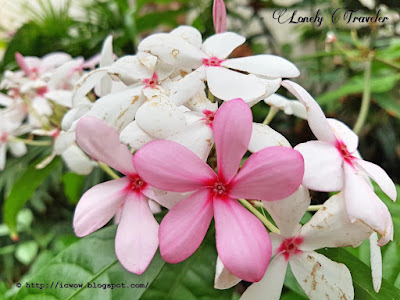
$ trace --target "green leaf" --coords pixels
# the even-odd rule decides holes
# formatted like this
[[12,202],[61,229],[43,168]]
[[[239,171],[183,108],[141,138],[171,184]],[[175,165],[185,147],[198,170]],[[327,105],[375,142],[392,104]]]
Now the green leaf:
[[186,260],[178,264],[165,264],[162,270],[150,287],[146,290],[141,299],[148,300],[168,299],[179,300],[192,300],[201,299],[203,300],[232,299],[233,295],[233,290],[220,290],[214,289],[214,281],[215,267],[217,256],[215,245],[215,241],[214,230],[210,230],[202,244],[193,255]]
[[330,249],[326,248],[318,251],[320,253],[337,262],[345,264],[347,266],[351,273],[353,281],[353,285],[355,290],[355,299],[367,299],[371,300],[394,299],[400,299],[400,290],[385,280],[382,281],[382,285],[379,293],[376,293],[373,288],[370,268],[356,257],[349,252],[343,249],[339,248],[332,248]]
[[4,222],[6,223],[9,228],[11,236],[17,237],[17,216],[19,212],[30,198],[34,192],[37,187],[47,178],[56,167],[61,164],[61,158],[56,158],[47,166],[43,169],[36,169],[37,162],[34,162],[18,180],[14,184],[9,195],[6,199],[4,204],[3,213]]
[[380,106],[390,115],[399,119],[400,119],[400,101],[389,94],[373,94],[372,96],[379,106]]
[[[44,284],[44,289],[34,288],[28,288],[25,284],[15,297],[14,300],[27,299],[100,299],[104,300],[111,299],[128,299],[132,300],[139,299],[145,291],[145,288],[131,288],[131,284],[150,284],[159,273],[165,263],[157,252],[153,260],[148,268],[141,276],[133,274],[125,270],[120,264],[115,256],[114,243],[116,230],[116,226],[112,226],[101,230],[84,238],[63,251],[47,264],[34,276],[30,280],[31,283],[37,283]],[[94,284],[120,284],[124,283],[125,288],[89,288],[87,283]],[[60,288],[60,284],[76,284],[82,287],[74,287]],[[57,283],[58,288],[54,288]]]
[[62,179],[64,186],[64,193],[67,198],[71,204],[77,204],[82,194],[82,190],[85,179],[85,176],[76,174],[77,173],[70,172],[63,175]]
[[[364,80],[362,76],[354,76],[345,84],[339,88],[335,90],[326,93],[318,97],[318,101],[321,105],[328,104],[334,101],[339,101],[340,98],[351,94],[362,93],[364,89]],[[383,93],[392,90],[395,84],[400,78],[400,74],[390,74],[392,75],[380,76],[376,76],[371,79],[371,93]]]

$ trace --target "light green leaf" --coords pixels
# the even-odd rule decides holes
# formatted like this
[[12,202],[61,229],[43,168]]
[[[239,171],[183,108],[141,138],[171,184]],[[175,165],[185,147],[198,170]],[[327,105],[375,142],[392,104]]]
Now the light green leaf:
[[[114,245],[116,226],[111,226],[94,233],[69,247],[63,251],[47,264],[36,274],[30,279],[30,282],[45,284],[44,289],[34,289],[23,286],[14,299],[16,300],[25,299],[57,299],[100,299],[104,300],[111,299],[128,299],[132,300],[139,299],[146,289],[142,288],[130,288],[131,284],[150,284],[158,274],[165,263],[157,252],[153,260],[148,268],[141,276],[133,274],[125,270],[120,264],[115,256]],[[126,288],[102,289],[104,288],[87,288],[87,283],[94,284],[125,284]],[[77,287],[68,287],[60,288],[60,284],[77,284]],[[58,288],[54,288],[57,283]]]
[[30,264],[36,256],[38,252],[39,246],[37,242],[35,241],[29,241],[27,242],[21,243],[17,246],[15,254],[16,258],[22,263],[26,265]]
[[11,236],[17,237],[17,216],[19,212],[30,198],[34,192],[37,187],[48,177],[55,168],[61,164],[61,158],[56,158],[47,166],[43,169],[36,169],[37,162],[34,162],[25,172],[15,183],[12,188],[10,193],[6,199],[4,204],[3,213],[4,222],[6,223],[9,228]]

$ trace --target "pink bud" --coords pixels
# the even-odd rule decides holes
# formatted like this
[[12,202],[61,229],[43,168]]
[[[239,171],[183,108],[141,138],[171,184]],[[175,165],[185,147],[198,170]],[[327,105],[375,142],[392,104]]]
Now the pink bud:
[[30,75],[31,71],[26,62],[25,59],[21,53],[17,52],[15,54],[15,58],[17,63],[22,71],[28,76]]
[[226,24],[226,10],[225,5],[223,0],[214,0],[213,9],[213,20],[214,24],[215,32],[218,33],[226,32],[227,27]]

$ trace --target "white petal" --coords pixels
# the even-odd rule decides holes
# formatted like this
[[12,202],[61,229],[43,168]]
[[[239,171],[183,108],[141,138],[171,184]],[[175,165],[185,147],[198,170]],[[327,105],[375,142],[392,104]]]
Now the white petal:
[[223,59],[229,56],[232,51],[244,43],[246,39],[244,37],[232,32],[226,32],[222,33],[216,34],[206,39],[202,46],[202,50],[208,55],[212,58],[214,56],[218,58]]
[[129,88],[117,93],[110,94],[97,100],[90,111],[85,115],[96,117],[104,120],[107,124],[111,126],[120,132],[134,119],[137,111],[143,103],[145,99],[141,92],[141,87],[132,87],[134,88]]
[[104,41],[102,48],[100,60],[100,67],[105,67],[110,65],[114,62],[113,45],[113,39],[112,35],[109,35]]
[[293,115],[300,118],[305,119],[307,119],[307,115],[305,106],[297,100],[290,100],[278,94],[274,94],[263,100],[265,101],[264,102],[271,106],[275,107],[284,111],[285,114],[289,115]]
[[282,85],[300,101],[306,108],[308,122],[310,128],[318,140],[328,142],[335,143],[337,139],[333,132],[331,127],[326,118],[322,110],[318,104],[306,90],[298,84],[288,80],[283,80]]
[[274,146],[278,146],[291,147],[290,143],[286,139],[285,137],[267,125],[257,123],[253,123],[253,128],[251,137],[248,148],[253,153],[258,151],[264,148]]
[[263,201],[264,206],[275,222],[280,230],[282,236],[287,238],[297,235],[297,227],[300,221],[307,209],[310,204],[310,197],[308,189],[300,185],[296,192],[284,199],[277,201]]
[[61,65],[53,72],[52,72],[51,76],[47,85],[50,90],[57,89],[64,89],[66,85],[70,85],[71,78],[70,77],[75,71],[76,70],[80,68],[84,62],[84,61],[83,57],[79,57]]
[[184,113],[180,110],[165,96],[160,96],[144,103],[141,108],[137,111],[136,118],[137,125],[144,131],[151,136],[158,139],[165,139],[171,136],[178,134],[186,124]]
[[157,189],[153,187],[145,190],[143,192],[146,196],[147,197],[155,201],[159,204],[166,208],[170,209],[176,205],[179,202],[189,197],[194,192],[177,193],[179,192],[169,192]]
[[283,58],[278,56],[265,54],[260,54],[262,55],[257,55],[238,58],[229,59],[223,62],[222,65],[229,68],[246,72],[258,75],[266,76],[272,78],[286,78],[297,77],[301,74],[294,64]]
[[129,145],[131,147],[136,150],[138,150],[146,144],[151,141],[155,139],[149,135],[140,128],[136,123],[136,121],[134,121],[124,128],[120,134],[120,141],[125,144]]
[[74,122],[75,122],[84,115],[89,112],[93,105],[92,103],[85,103],[77,106],[68,111],[64,116],[62,121],[62,125],[61,126],[64,131],[66,131],[70,130]]
[[16,157],[20,157],[26,154],[27,153],[27,149],[26,145],[22,142],[14,142],[10,141],[8,144],[11,154]]
[[302,227],[301,236],[305,237],[300,249],[304,250],[314,250],[326,247],[357,247],[366,239],[371,235],[372,231],[369,227],[359,221],[351,223],[347,215],[344,200],[343,193],[340,193],[333,196],[323,204],[322,208]]
[[356,162],[359,167],[364,171],[366,172],[369,177],[370,177],[377,183],[384,193],[388,195],[393,201],[396,201],[397,195],[397,193],[396,188],[394,183],[385,171],[379,166],[370,162],[361,159],[357,159]]
[[100,82],[103,77],[107,75],[107,68],[100,68],[102,69],[97,69],[92,71],[84,76],[79,80],[75,86],[72,101],[73,106],[75,106],[79,105],[84,97],[95,87],[98,82]]
[[0,144],[0,170],[4,170],[6,162],[6,144]]
[[183,39],[197,48],[201,49],[202,41],[202,37],[200,32],[195,28],[191,26],[180,26],[170,32],[171,35],[176,35]]
[[35,97],[32,101],[32,105],[33,109],[37,112],[39,116],[50,116],[52,113],[52,109],[49,103],[45,98],[39,97]]
[[138,52],[137,55],[137,57],[140,63],[144,65],[150,72],[154,72],[157,62],[157,57],[148,53],[144,52]]
[[54,68],[60,66],[65,63],[72,59],[72,58],[69,54],[61,52],[52,52],[42,57],[41,62],[40,61],[42,71]]
[[78,174],[82,175],[86,175],[90,173],[92,171],[93,167],[93,163],[79,147],[75,145],[71,145],[66,151],[64,151],[61,155],[64,161],[70,170]]
[[0,105],[5,106],[6,106],[6,107],[11,105],[14,101],[11,97],[9,97],[6,95],[2,93],[0,93]]
[[22,102],[14,102],[12,105],[6,108],[2,109],[0,109],[0,132],[3,132],[10,133],[14,131],[18,128],[19,128],[22,122],[26,115],[26,111],[25,106]]
[[143,64],[141,62],[137,56],[133,55],[130,55],[119,58],[117,61],[107,68],[109,75],[121,81],[125,84],[129,86],[137,83],[141,83],[143,79],[150,78],[153,74],[154,70],[151,70]]
[[299,144],[294,149],[300,152],[304,158],[305,168],[303,183],[307,188],[318,191],[340,191],[343,187],[343,172],[342,167],[343,163],[343,159],[337,148],[329,143],[318,141],[311,141]]
[[207,97],[204,90],[200,90],[195,96],[185,103],[185,106],[191,110],[194,111],[200,112],[204,112],[204,110],[215,111],[216,111],[218,107],[218,103],[216,102],[211,102]]
[[61,154],[74,144],[75,140],[75,131],[71,131],[73,132],[60,132],[56,139],[55,140],[54,145],[54,149],[55,153],[59,155]]
[[350,300],[354,299],[354,289],[352,284],[352,280],[350,272],[344,264],[334,262],[324,256],[313,251],[312,251],[294,255],[290,258],[289,263],[292,271],[296,279],[310,299],[311,300],[332,299],[346,299]]
[[177,81],[171,83],[169,87],[170,89],[169,98],[178,106],[179,106],[187,102],[191,98],[195,96],[198,93],[205,88],[203,83],[202,74],[195,71],[185,76],[181,79]]
[[370,258],[372,277],[373,284],[375,292],[378,293],[381,287],[382,279],[382,258],[381,249],[378,245],[377,240],[378,242],[378,237],[376,233],[373,233],[370,237],[369,239],[370,243]]
[[178,36],[164,33],[157,33],[159,34],[154,34],[146,38],[140,43],[137,50],[149,53],[157,57],[167,64],[195,69],[202,65],[202,58],[206,57],[203,52],[194,46]]
[[247,102],[265,97],[267,90],[267,81],[253,75],[247,75],[237,72],[221,67],[207,67],[206,70],[208,86],[213,95],[223,100],[231,100],[236,98],[240,98]]
[[332,118],[327,118],[328,122],[332,129],[335,135],[339,140],[343,141],[347,148],[350,153],[355,152],[358,146],[358,137],[347,125],[340,121]]
[[381,237],[378,243],[381,247],[393,239],[393,224],[390,213],[385,205],[373,191],[366,181],[357,172],[353,167],[345,163],[344,166],[345,181],[343,189],[346,206],[346,211],[351,222],[360,221],[362,222],[381,235]]
[[45,98],[65,107],[71,108],[72,106],[72,91],[62,90],[54,90],[49,92],[48,92],[45,94]]
[[214,283],[214,288],[217,289],[228,289],[234,286],[239,283],[241,279],[233,274],[227,269],[225,267],[219,257],[217,257],[215,276]]
[[283,255],[279,255],[275,257],[269,265],[265,274],[262,280],[258,282],[251,284],[246,290],[243,294],[240,299],[243,300],[279,300],[281,295],[284,280],[287,268],[287,262]]

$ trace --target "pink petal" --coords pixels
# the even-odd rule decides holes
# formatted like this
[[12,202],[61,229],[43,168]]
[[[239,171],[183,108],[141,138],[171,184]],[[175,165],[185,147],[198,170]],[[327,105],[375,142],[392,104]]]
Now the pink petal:
[[394,201],[396,201],[397,195],[397,193],[396,188],[394,183],[385,171],[379,166],[370,162],[361,159],[357,159],[356,162],[359,167],[368,174],[368,176],[372,178],[379,186],[385,194],[386,194]]
[[243,300],[251,300],[280,299],[281,294],[286,272],[288,263],[283,255],[279,255],[273,259],[268,268],[262,280],[258,282],[254,283],[249,287],[246,290],[243,294],[240,299]]
[[79,146],[91,157],[106,164],[128,176],[136,173],[133,167],[132,156],[127,146],[120,143],[119,138],[119,134],[116,130],[109,126],[103,121],[94,117],[84,117],[77,123],[76,134],[76,139]]
[[353,167],[346,163],[344,166],[345,177],[344,190],[343,189],[346,204],[346,208],[348,216],[351,222],[360,221],[362,222],[381,235],[381,237],[378,243],[381,247],[393,239],[393,224],[390,213],[385,205],[377,196],[369,185]]
[[171,209],[161,222],[159,231],[160,245],[160,250],[162,258],[169,263],[178,263],[186,259],[193,254],[200,245],[204,238],[213,216],[212,195],[208,189],[202,189],[179,203]]
[[303,185],[310,189],[318,191],[340,191],[343,187],[343,168],[342,170],[343,159],[336,147],[329,143],[317,141],[308,141],[310,142],[303,143],[296,146],[295,149],[301,153],[304,159],[305,169],[303,181]]
[[29,76],[31,72],[31,71],[28,65],[25,60],[24,56],[21,53],[17,52],[15,54],[15,58],[18,65],[23,72],[24,72],[26,76]]
[[264,226],[258,219],[235,200],[229,198],[223,199],[215,197],[213,202],[216,233],[216,241],[218,254],[225,267],[232,273],[238,277],[250,282],[256,282],[262,279],[268,266],[269,261],[271,257],[271,243],[267,232]]
[[265,148],[251,155],[246,161],[237,176],[232,180],[231,185],[230,196],[236,198],[254,199],[268,201],[273,201],[282,199],[294,193],[301,183],[304,171],[304,163],[301,154],[297,151],[290,148],[277,146]]
[[347,125],[340,121],[332,118],[327,119],[337,139],[341,140],[346,145],[347,149],[350,153],[352,153],[357,150],[358,144],[358,137]]
[[155,219],[150,209],[147,198],[140,194],[134,193],[130,193],[126,199],[122,210],[122,214],[119,223],[115,241],[115,249],[116,255],[124,268],[133,273],[140,275],[145,271],[153,258],[158,246],[158,231],[159,225]]
[[214,0],[213,7],[213,19],[215,31],[216,33],[220,33],[225,32],[227,27],[226,24],[226,10],[225,5],[223,0]]
[[216,175],[214,171],[203,161],[195,154],[187,148],[175,142],[166,140],[157,140],[147,144],[138,151],[134,156],[133,160],[135,167],[142,178],[153,186],[163,190],[175,192],[185,192],[198,190],[206,186],[209,181],[215,179]]
[[111,218],[115,215],[123,203],[126,197],[125,187],[130,183],[128,178],[125,177],[99,184],[93,187],[83,194],[75,210],[73,225],[76,235],[80,237],[85,236],[97,230],[107,224]]
[[335,143],[336,142],[336,138],[323,112],[318,104],[306,90],[298,84],[288,80],[284,80],[281,85],[283,86],[299,100],[306,108],[309,126],[312,131],[319,141],[323,141]]
[[224,178],[229,183],[239,168],[241,160],[248,148],[252,130],[252,114],[248,105],[241,99],[235,99],[223,104],[216,113],[213,124],[213,130],[217,154],[218,168],[219,176]]

